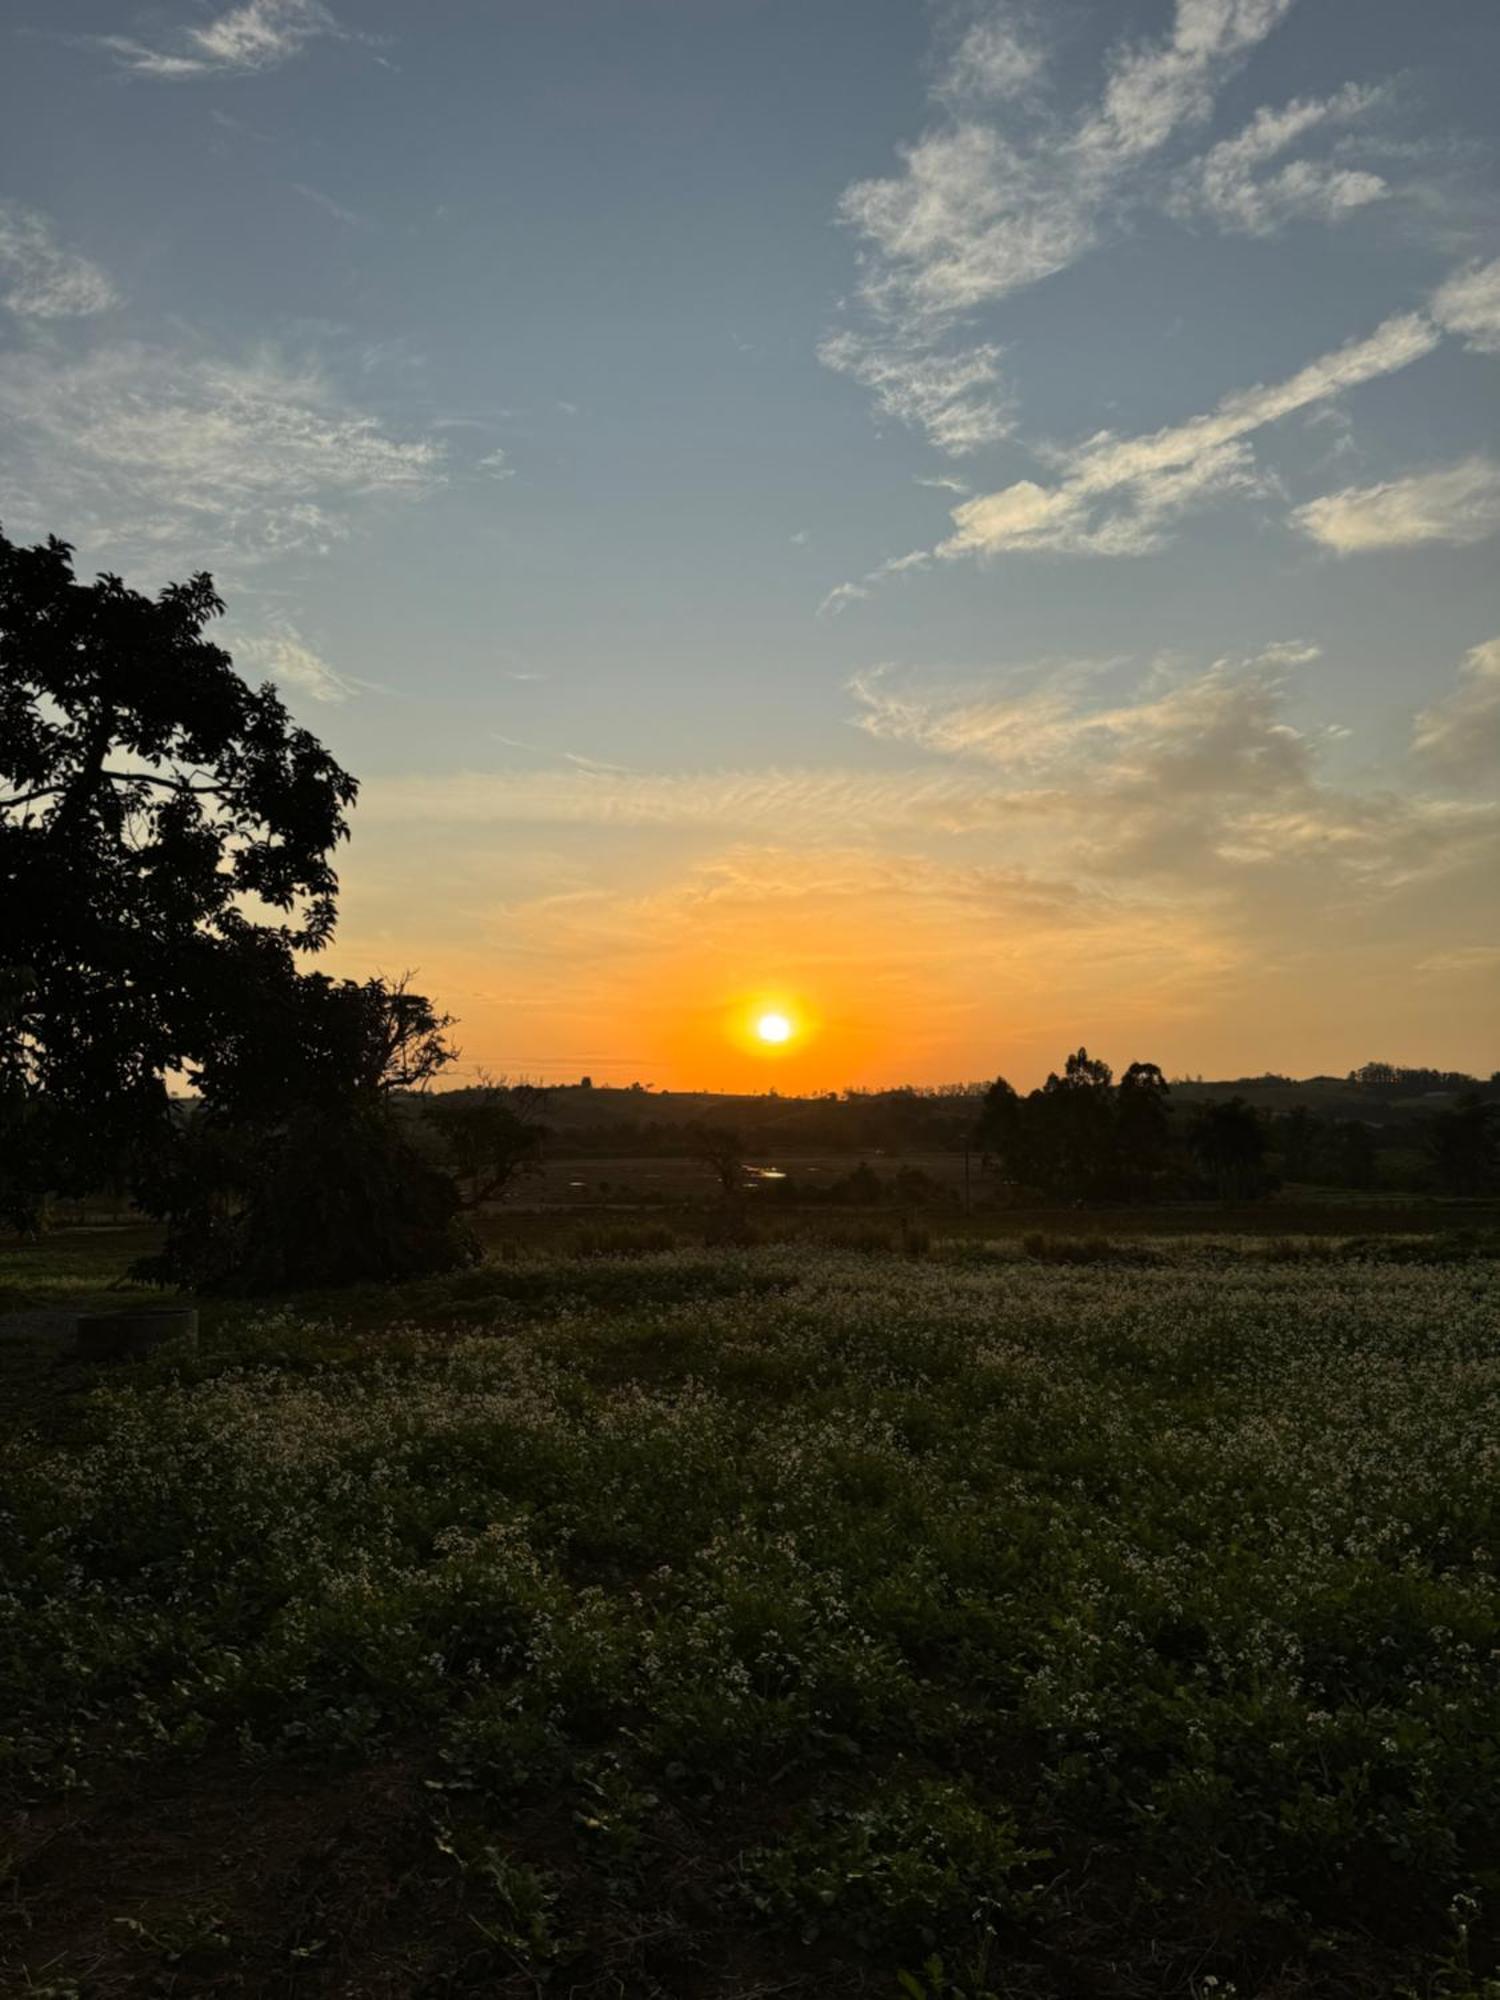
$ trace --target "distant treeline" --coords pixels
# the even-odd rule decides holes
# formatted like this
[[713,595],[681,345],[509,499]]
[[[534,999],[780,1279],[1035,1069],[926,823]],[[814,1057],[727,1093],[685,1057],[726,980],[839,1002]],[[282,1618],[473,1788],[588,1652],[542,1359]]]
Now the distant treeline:
[[[1369,1062],[1349,1073],[1348,1082],[1363,1088],[1378,1090],[1387,1095],[1416,1096],[1482,1089],[1481,1079],[1465,1072],[1424,1067],[1404,1067],[1384,1062]],[[1489,1087],[1500,1085],[1500,1072],[1489,1078]]]
[[[1155,1063],[1135,1062],[1116,1080],[1109,1066],[1080,1049],[1037,1089],[1023,1096],[1006,1083],[834,1093],[804,1099],[563,1087],[547,1094],[548,1153],[554,1158],[700,1158],[705,1125],[746,1163],[840,1156],[858,1161],[969,1151],[988,1198],[1094,1202],[1257,1197],[1289,1184],[1378,1192],[1482,1194],[1499,1188],[1500,1086],[1433,1070],[1295,1080],[1265,1076],[1216,1085],[1193,1079],[1169,1083]],[[856,1171],[839,1182],[811,1185],[798,1174],[764,1193],[783,1199],[860,1199],[874,1190]],[[898,1195],[887,1170],[886,1199],[921,1199],[913,1182]],[[1410,1077],[1449,1079],[1419,1092],[1405,1086]]]
[[977,1131],[987,1160],[1010,1187],[1051,1198],[1092,1202],[1190,1198],[1255,1199],[1289,1182],[1371,1191],[1381,1188],[1474,1197],[1500,1187],[1500,1103],[1470,1089],[1419,1120],[1388,1127],[1365,1119],[1322,1117],[1302,1103],[1281,1112],[1258,1109],[1238,1094],[1171,1105],[1172,1091],[1156,1064],[1133,1062],[1116,1084],[1109,1066],[1080,1048],[1043,1086],[1022,1098],[1001,1078],[986,1093]]

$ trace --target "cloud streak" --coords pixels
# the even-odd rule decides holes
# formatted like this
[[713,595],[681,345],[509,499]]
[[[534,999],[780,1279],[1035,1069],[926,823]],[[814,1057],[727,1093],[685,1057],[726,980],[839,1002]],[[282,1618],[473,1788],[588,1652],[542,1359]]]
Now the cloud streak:
[[309,645],[293,625],[283,622],[267,633],[237,640],[233,649],[236,661],[321,704],[340,704],[356,692],[361,683],[339,673]]
[[1459,783],[1490,779],[1500,772],[1500,637],[1474,647],[1465,658],[1457,687],[1446,697],[1417,716],[1413,734],[1413,752],[1419,763],[1440,777]]
[[1463,338],[1467,346],[1478,353],[1500,354],[1500,257],[1487,264],[1474,266],[1456,275],[1439,289],[1433,300],[1434,315],[1445,329]]
[[156,47],[126,36],[110,35],[91,38],[128,74],[156,80],[179,81],[224,74],[251,74],[276,68],[297,56],[316,39],[341,37],[344,32],[321,0],[246,0],[203,25],[184,28],[168,48]]
[[1327,98],[1296,100],[1280,108],[1262,107],[1239,134],[1214,146],[1177,176],[1168,206],[1185,219],[1202,214],[1225,229],[1264,237],[1298,219],[1332,222],[1389,194],[1388,185],[1377,175],[1326,161],[1296,160],[1270,173],[1259,171],[1296,141],[1320,127],[1346,125],[1366,115],[1383,94],[1351,85]]
[[1294,527],[1339,556],[1437,543],[1468,546],[1500,532],[1500,465],[1477,454],[1451,467],[1411,475],[1363,488],[1347,488],[1297,507],[1291,517]]
[[60,246],[46,217],[18,203],[0,199],[0,301],[18,317],[42,320],[95,316],[119,304],[120,295],[112,280],[97,264]]
[[1436,327],[1421,313],[1405,313],[1386,320],[1372,334],[1318,358],[1282,382],[1233,392],[1208,413],[1133,439],[1105,433],[1059,455],[1065,477],[1052,487],[1025,480],[952,509],[954,532],[935,552],[945,559],[1015,550],[1124,556],[1145,554],[1163,545],[1166,528],[1188,510],[1230,493],[1261,490],[1249,438],[1267,425],[1405,367],[1435,349],[1440,337]]

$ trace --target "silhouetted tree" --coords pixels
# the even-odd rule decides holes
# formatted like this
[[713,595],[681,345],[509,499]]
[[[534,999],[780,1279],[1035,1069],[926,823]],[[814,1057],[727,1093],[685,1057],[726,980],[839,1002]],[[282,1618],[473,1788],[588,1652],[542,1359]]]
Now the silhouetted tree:
[[426,1088],[456,1056],[444,1038],[452,1017],[438,1015],[427,997],[410,989],[409,974],[396,979],[334,980],[324,975],[303,973],[278,955],[259,968],[259,977],[241,992],[242,1005],[218,1010],[218,1037],[192,1072],[204,1103],[220,1116],[266,1120],[288,1117],[305,1108],[328,1111],[354,1098],[379,1098]]
[[1166,1103],[1170,1089],[1159,1067],[1153,1063],[1132,1062],[1121,1078],[1116,1097],[1116,1137],[1120,1177],[1126,1192],[1138,1199],[1148,1196],[1168,1169],[1171,1144],[1170,1121]]
[[1042,1195],[1062,1200],[1145,1199],[1164,1190],[1173,1180],[1173,1137],[1167,1103],[1169,1088],[1158,1065],[1134,1061],[1115,1087],[1110,1066],[1081,1047],[1067,1057],[1062,1073],[1052,1072],[1043,1086],[1022,1100],[1002,1077],[985,1092],[974,1134],[989,1164],[998,1164],[1007,1178]]
[[1500,1181],[1500,1107],[1471,1091],[1463,1094],[1454,1105],[1434,1115],[1427,1149],[1439,1187],[1448,1195],[1473,1196],[1487,1192]]
[[1050,1073],[1041,1091],[1031,1094],[1024,1126],[1023,1177],[1054,1194],[1078,1201],[1109,1192],[1115,1176],[1112,1071],[1107,1063],[1089,1057],[1084,1047],[1067,1057],[1063,1074]]
[[1360,1120],[1347,1120],[1338,1125],[1335,1136],[1336,1170],[1340,1186],[1366,1191],[1374,1185],[1377,1155],[1374,1136],[1369,1126]]
[[1221,1199],[1242,1199],[1266,1192],[1264,1128],[1251,1105],[1237,1096],[1201,1105],[1195,1117],[1189,1136],[1190,1149]]
[[1320,1123],[1308,1106],[1298,1104],[1275,1122],[1275,1135],[1279,1143],[1285,1177],[1294,1181],[1305,1181],[1311,1175],[1315,1151],[1321,1129]]
[[691,1157],[704,1164],[715,1178],[725,1202],[731,1204],[738,1201],[744,1191],[744,1144],[740,1134],[730,1128],[696,1121],[687,1127],[684,1134]]
[[41,1229],[43,1196],[48,1183],[47,1101],[30,1086],[23,1048],[15,1031],[34,980],[26,968],[0,966],[0,1219],[23,1236],[36,1236]]
[[147,599],[111,575],[76,583],[67,543],[21,548],[0,537],[0,955],[13,980],[0,1046],[13,1119],[23,1098],[46,1102],[49,1156],[35,1168],[56,1191],[87,1186],[111,1163],[160,1141],[169,1129],[168,1075],[208,1057],[266,968],[290,969],[293,952],[324,946],[333,930],[337,881],[328,856],[345,833],[357,786],[308,732],[294,725],[272,687],[254,690],[235,674],[228,655],[202,635],[223,607],[206,574]]
[[995,1166],[1008,1177],[1013,1177],[1016,1169],[1022,1113],[1021,1099],[1005,1077],[997,1077],[984,1093],[975,1130],[975,1142],[986,1163]]
[[526,1084],[504,1086],[482,1078],[478,1088],[430,1096],[421,1104],[424,1116],[438,1138],[446,1164],[458,1183],[467,1209],[501,1199],[518,1176],[537,1171],[547,1134],[537,1115],[547,1099],[545,1091]]
[[200,1096],[158,1169],[141,1178],[142,1204],[169,1223],[164,1251],[138,1267],[138,1275],[202,1289],[250,1293],[414,1276],[471,1262],[478,1248],[460,1218],[461,1198],[453,1179],[420,1152],[393,1104],[407,1088],[429,1082],[454,1056],[441,1034],[447,1023],[404,981],[339,981],[271,966],[196,1073]]
[[883,1202],[891,1191],[880,1175],[868,1162],[861,1160],[851,1172],[837,1180],[829,1190],[830,1197],[841,1204],[860,1207],[876,1206]]
[[[166,1248],[150,1276],[251,1290],[440,1269],[472,1253],[452,1181],[420,1158],[390,1112],[390,1093],[425,1083],[451,1059],[442,1018],[403,980],[338,981],[298,971],[296,954],[320,950],[334,930],[337,879],[328,857],[344,837],[357,786],[310,733],[294,724],[272,686],[251,689],[204,631],[224,609],[207,574],[147,599],[109,574],[79,585],[64,542],[23,549],[0,537],[0,938],[7,1003],[0,1013],[0,1150],[21,1161],[30,1192],[84,1190],[127,1165],[138,1196],[169,1224]],[[196,1106],[173,1105],[167,1080],[177,1074],[197,1086]]]

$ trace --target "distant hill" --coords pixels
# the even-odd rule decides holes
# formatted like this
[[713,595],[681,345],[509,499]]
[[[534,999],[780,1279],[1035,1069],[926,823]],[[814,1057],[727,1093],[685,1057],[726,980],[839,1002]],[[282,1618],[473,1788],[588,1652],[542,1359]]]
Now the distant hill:
[[[830,1093],[806,1096],[658,1090],[642,1085],[616,1086],[582,1083],[549,1087],[542,1116],[551,1131],[554,1151],[655,1153],[681,1150],[683,1127],[697,1122],[729,1126],[766,1148],[792,1153],[959,1149],[971,1135],[985,1083]],[[1172,1078],[1171,1103],[1175,1108],[1238,1097],[1272,1116],[1303,1105],[1322,1120],[1385,1126],[1416,1124],[1469,1088],[1500,1101],[1500,1079],[1483,1083],[1436,1071],[1398,1070],[1386,1065],[1367,1065],[1381,1074],[1294,1078],[1270,1075],[1215,1079]]]

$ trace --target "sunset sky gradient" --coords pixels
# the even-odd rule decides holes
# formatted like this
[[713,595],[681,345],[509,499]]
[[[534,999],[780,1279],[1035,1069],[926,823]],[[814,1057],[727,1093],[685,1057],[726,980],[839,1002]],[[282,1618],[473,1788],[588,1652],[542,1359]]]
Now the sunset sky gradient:
[[[1500,12],[1489,0],[972,0],[251,0],[241,5],[13,0],[0,34],[0,518],[11,536],[56,532],[142,588],[208,566],[231,604],[223,639],[363,781],[331,970],[402,972],[458,1017],[466,1072],[780,1090],[1045,1073],[1073,1045],[1194,1074],[1342,1071],[1369,1057],[1492,1070],[1500,1060],[1500,238],[1493,112]],[[780,1045],[755,1032],[767,1011],[793,1025]]]

